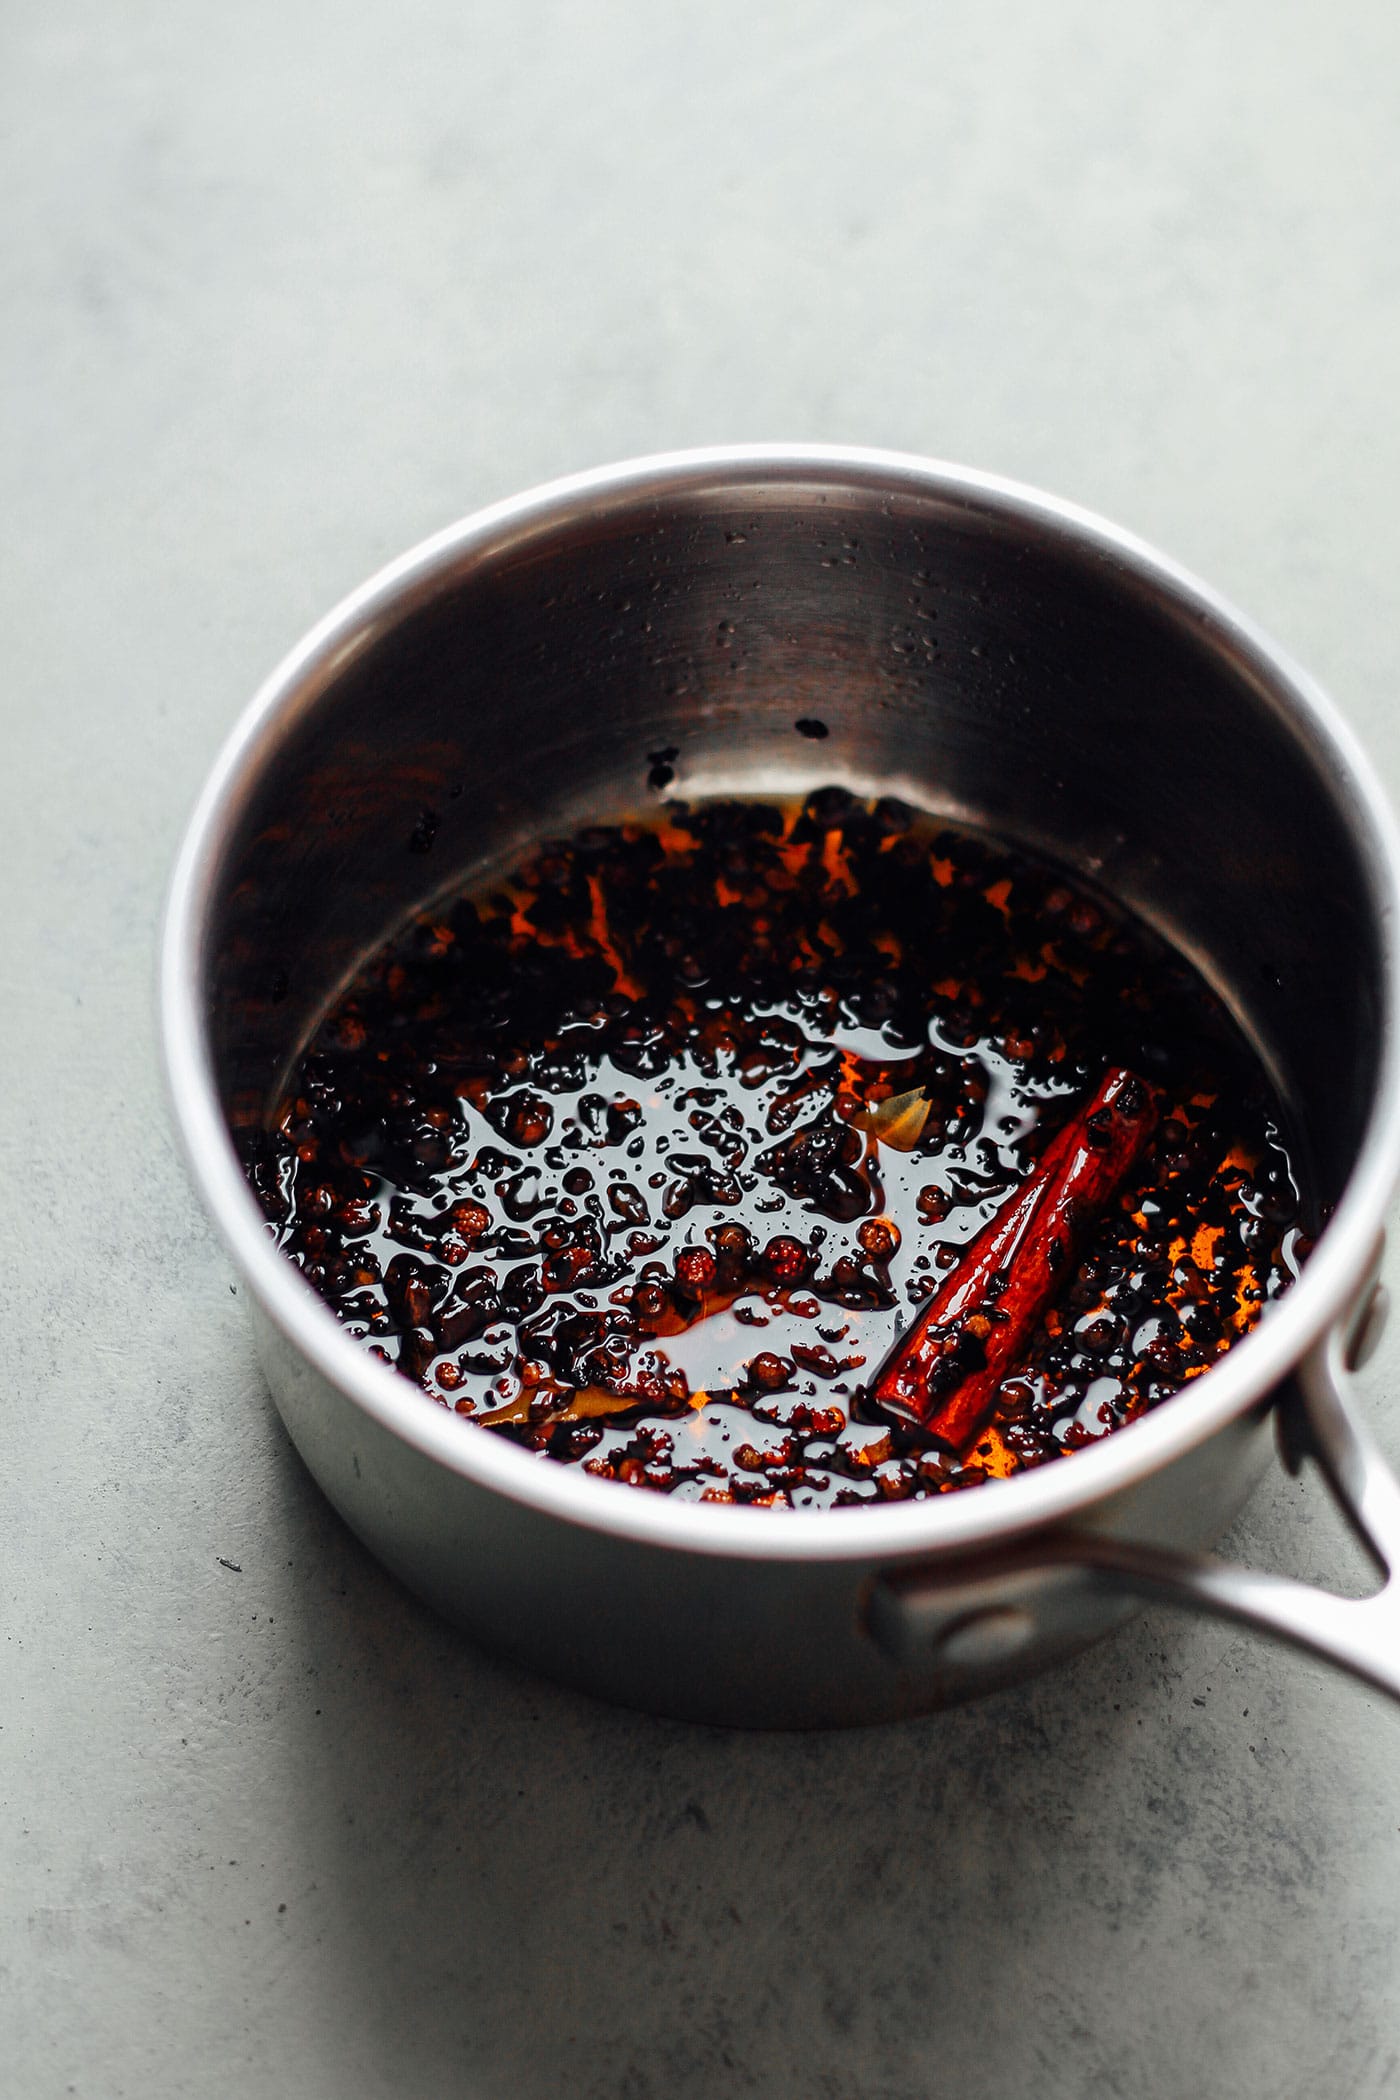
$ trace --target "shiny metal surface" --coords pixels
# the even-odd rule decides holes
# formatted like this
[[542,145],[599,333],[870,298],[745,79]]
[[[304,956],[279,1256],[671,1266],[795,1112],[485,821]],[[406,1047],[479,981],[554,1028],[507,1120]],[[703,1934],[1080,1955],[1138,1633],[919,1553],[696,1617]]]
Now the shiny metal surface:
[[1007,1651],[1009,1621],[1022,1631],[1018,1646],[1028,1645],[1027,1627],[1057,1611],[1072,1613],[1088,1606],[1096,1595],[1134,1594],[1235,1620],[1338,1665],[1400,1701],[1400,1487],[1346,1398],[1342,1346],[1334,1330],[1308,1356],[1294,1397],[1302,1448],[1321,1465],[1340,1503],[1383,1578],[1377,1593],[1360,1599],[1338,1597],[1289,1578],[1230,1565],[1213,1558],[1116,1539],[1057,1538],[1047,1554],[1025,1549],[984,1563],[976,1580],[899,1579],[877,1586],[867,1615],[873,1635],[893,1658],[905,1660],[925,1653],[981,1662]]
[[[608,1697],[707,1719],[784,1723],[867,1720],[968,1695],[1060,1656],[1120,1620],[1149,1576],[1130,1548],[1178,1555],[1154,1584],[1269,1626],[1381,1681],[1375,1643],[1239,1578],[1182,1558],[1218,1537],[1268,1456],[1268,1404],[1302,1366],[1308,1420],[1376,1542],[1392,1537],[1371,1453],[1348,1428],[1330,1341],[1362,1292],[1400,1155],[1394,1027],[1396,848],[1390,817],[1352,740],[1315,687],[1212,594],[1115,528],[1021,487],[899,455],[787,447],[669,456],[575,478],[485,511],[406,556],[347,600],[281,665],[234,732],[196,810],[172,886],[161,979],[165,1050],[176,1115],[197,1179],[249,1285],[272,1391],[307,1464],[354,1528],[405,1581],[492,1644]],[[260,1112],[311,1022],[360,956],[414,906],[542,833],[645,804],[651,753],[675,747],[676,793],[787,791],[834,780],[896,794],[1071,861],[1167,931],[1228,999],[1273,1068],[1310,1150],[1309,1178],[1332,1216],[1302,1279],[1247,1341],[1176,1399],[1092,1449],[1015,1480],[925,1504],[786,1514],[669,1502],[541,1461],[450,1416],[353,1344],[271,1243],[237,1165],[228,1126]]]

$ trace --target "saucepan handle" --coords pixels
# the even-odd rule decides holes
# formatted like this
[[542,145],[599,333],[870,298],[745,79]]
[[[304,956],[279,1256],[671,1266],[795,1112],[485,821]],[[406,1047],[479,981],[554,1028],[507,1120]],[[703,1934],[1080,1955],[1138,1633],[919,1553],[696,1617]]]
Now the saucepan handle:
[[1344,1598],[1289,1578],[1239,1567],[1210,1554],[1194,1554],[1097,1535],[1067,1535],[998,1557],[975,1582],[964,1572],[954,1586],[931,1577],[894,1579],[876,1586],[870,1609],[870,1630],[880,1644],[898,1656],[933,1643],[972,1663],[1000,1641],[1008,1661],[1018,1643],[1018,1627],[1030,1635],[1041,1601],[1084,1584],[1211,1612],[1306,1649],[1400,1701],[1400,1485],[1358,1415],[1347,1390],[1359,1329],[1374,1321],[1375,1293],[1367,1292],[1362,1320],[1336,1326],[1317,1344],[1300,1368],[1281,1428],[1285,1456],[1295,1470],[1305,1456],[1314,1458],[1382,1578],[1380,1589],[1361,1599]]

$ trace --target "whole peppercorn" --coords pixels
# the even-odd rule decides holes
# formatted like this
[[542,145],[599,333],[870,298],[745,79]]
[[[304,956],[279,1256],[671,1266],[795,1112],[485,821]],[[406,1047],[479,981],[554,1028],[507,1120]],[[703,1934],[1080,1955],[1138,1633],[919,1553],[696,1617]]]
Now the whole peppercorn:
[[542,1143],[549,1135],[553,1125],[553,1112],[548,1102],[536,1094],[526,1093],[512,1105],[506,1120],[506,1134],[511,1143],[524,1147],[533,1147]]
[[790,1236],[784,1235],[771,1239],[763,1249],[762,1264],[774,1281],[780,1285],[789,1285],[801,1281],[807,1273],[810,1263],[808,1252],[799,1241]]
[[715,1257],[708,1248],[691,1246],[682,1249],[675,1255],[674,1266],[677,1284],[689,1293],[698,1295],[713,1285],[718,1270]]

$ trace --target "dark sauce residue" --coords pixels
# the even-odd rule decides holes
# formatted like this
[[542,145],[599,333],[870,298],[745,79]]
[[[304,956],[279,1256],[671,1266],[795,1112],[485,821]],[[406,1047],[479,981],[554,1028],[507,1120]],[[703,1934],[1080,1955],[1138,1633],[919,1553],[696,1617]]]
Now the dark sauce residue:
[[[1195,972],[1151,933],[1057,870],[884,802],[869,805],[829,788],[796,807],[733,801],[668,806],[662,819],[595,828],[544,848],[507,880],[420,917],[370,961],[305,1051],[271,1129],[245,1140],[247,1168],[281,1245],[354,1335],[443,1404],[538,1452],[602,1476],[687,1497],[806,1507],[927,1496],[1031,1467],[1100,1438],[1203,1372],[1291,1280],[1307,1248],[1278,1105],[1258,1061]],[[1098,1222],[976,1443],[959,1459],[874,1414],[865,1386],[916,1309],[1111,1065],[1139,1072],[1155,1089],[1161,1117],[1131,1185]],[[880,1101],[924,1090],[881,1134]]]

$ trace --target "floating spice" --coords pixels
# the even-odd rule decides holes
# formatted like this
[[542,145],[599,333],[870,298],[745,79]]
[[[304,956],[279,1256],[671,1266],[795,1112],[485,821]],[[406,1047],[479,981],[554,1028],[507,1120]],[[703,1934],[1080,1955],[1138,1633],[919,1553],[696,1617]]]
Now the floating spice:
[[1025,1183],[1006,1200],[947,1276],[872,1383],[875,1403],[882,1411],[916,1428],[926,1439],[957,1454],[965,1450],[993,1407],[1003,1378],[1021,1362],[1041,1319],[1067,1280],[1075,1249],[1126,1181],[1151,1135],[1157,1117],[1150,1091],[1136,1076],[1121,1069],[1109,1072],[1085,1108],[1063,1127]]
[[1114,1430],[1206,1370],[1291,1280],[1307,1248],[1281,1108],[1254,1053],[1181,955],[1063,871],[902,808],[826,789],[802,802],[669,803],[658,820],[601,825],[544,845],[507,877],[419,916],[373,957],[316,1030],[265,1128],[243,1133],[246,1166],[280,1245],[363,1344],[476,1427],[600,1477],[686,1498],[805,1508],[927,1497],[1052,1460]]
[[903,1152],[914,1151],[927,1123],[933,1105],[925,1089],[920,1087],[890,1097],[869,1108],[858,1110],[851,1117],[852,1126],[868,1131],[882,1143]]

